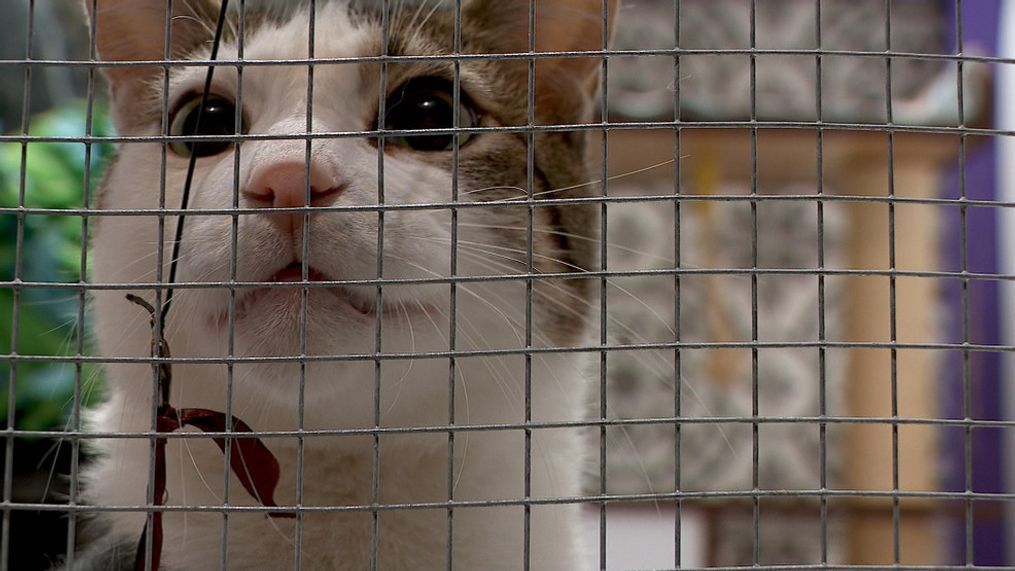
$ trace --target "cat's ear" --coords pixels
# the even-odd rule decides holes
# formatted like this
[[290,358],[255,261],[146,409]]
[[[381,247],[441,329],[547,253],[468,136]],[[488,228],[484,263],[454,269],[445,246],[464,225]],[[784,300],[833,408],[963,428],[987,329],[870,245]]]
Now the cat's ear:
[[[94,23],[95,42],[100,61],[116,62],[133,61],[154,61],[177,58],[195,49],[212,38],[216,18],[219,11],[210,0],[173,0],[172,15],[169,15],[169,0],[83,0],[89,21]],[[126,66],[106,68],[106,73],[114,85],[114,90],[158,72],[160,68]],[[170,54],[166,54],[166,41],[167,19],[171,17],[171,35]]]
[[[466,19],[482,27],[488,36],[493,38],[498,48],[506,52],[529,52],[529,38],[530,7],[534,8],[535,52],[599,52],[607,48],[614,29],[619,0],[465,0],[463,11]],[[564,73],[585,87],[592,94],[598,85],[602,57],[584,57],[542,58],[537,61],[537,73],[542,76]]]

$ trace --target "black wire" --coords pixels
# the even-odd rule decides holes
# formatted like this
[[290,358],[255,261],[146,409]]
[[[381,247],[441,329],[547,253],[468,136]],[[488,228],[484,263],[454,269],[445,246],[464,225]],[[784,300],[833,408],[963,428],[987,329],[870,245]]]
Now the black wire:
[[[174,292],[172,285],[175,283],[182,239],[185,217],[182,212],[188,208],[191,189],[196,168],[197,154],[193,152],[189,159],[188,169],[183,191],[173,247],[166,299],[162,307],[162,312],[160,322],[161,331],[164,332],[167,315],[172,304]],[[220,11],[214,36],[210,58],[212,61],[217,59],[228,8],[229,0],[222,0]],[[208,100],[214,73],[216,66],[209,66],[194,129],[196,134],[199,130],[204,110]],[[193,143],[194,147],[201,143]]]

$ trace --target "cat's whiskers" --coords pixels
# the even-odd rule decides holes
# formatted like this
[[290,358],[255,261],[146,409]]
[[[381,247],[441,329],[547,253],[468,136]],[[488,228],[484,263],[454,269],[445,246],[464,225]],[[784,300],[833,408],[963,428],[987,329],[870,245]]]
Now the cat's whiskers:
[[[187,303],[188,299],[201,293],[201,290],[187,288],[179,293],[177,301],[183,308],[181,313],[179,308],[172,321],[166,324],[166,335],[168,339],[174,338],[183,333],[196,316],[197,308],[196,304]],[[181,475],[184,473],[184,452],[189,460],[200,481],[211,495],[221,502],[221,499],[206,479],[190,446],[189,439],[181,439],[181,445],[178,450],[180,455],[179,462]],[[194,278],[194,282],[200,282],[222,271],[229,263],[225,262],[209,268]],[[177,400],[186,401],[185,394],[187,383],[177,383],[172,387]],[[186,479],[181,476],[181,496],[185,506],[187,496]],[[183,512],[185,539],[188,519],[188,512]]]
[[[190,459],[195,471],[209,493],[221,501],[205,478],[198,465],[195,457],[189,446],[188,439],[182,439],[182,445],[178,450],[180,456],[179,462],[182,469],[184,461],[184,450]],[[50,475],[44,488],[42,502],[48,496],[55,473],[60,448],[64,440],[60,440],[54,444],[52,452],[56,455],[49,471]],[[86,385],[88,392],[82,400],[87,400],[87,395],[96,388],[99,369],[93,369],[88,379],[82,379],[82,385]],[[209,269],[194,281],[201,281],[222,269],[225,263],[218,267]],[[188,512],[183,511],[183,532],[182,541],[186,545],[188,524]],[[182,505],[187,505],[187,499],[186,479],[181,477],[181,493]],[[73,418],[68,418],[64,427],[65,432],[71,430]],[[126,330],[120,340],[124,340],[132,335]],[[70,319],[68,324],[77,324],[77,317]],[[75,398],[71,397],[64,406],[73,404]],[[195,308],[190,306],[191,313],[196,312]],[[73,336],[74,328],[67,336]],[[40,462],[45,462],[48,453]],[[188,322],[185,317],[181,322]],[[155,254],[143,257],[150,258]],[[70,343],[69,337],[66,343]]]
[[[152,252],[140,257],[139,259],[123,265],[120,269],[126,275],[132,274],[131,270],[133,270],[137,265],[149,262],[158,255],[156,252]],[[134,281],[144,281],[152,276],[156,274],[157,270],[153,268],[132,276]]]
[[[461,253],[468,255],[479,265],[485,265],[496,273],[511,268],[504,264],[497,264],[484,257],[492,254],[483,250],[481,245],[460,240]],[[517,330],[522,326],[513,320],[495,305],[463,284],[459,284],[459,288],[488,306],[509,323],[520,343],[521,337]],[[694,382],[681,374],[681,384],[687,388],[695,400],[703,409],[707,415],[713,415],[710,408],[697,390]],[[670,376],[663,368],[667,363],[655,363],[653,358],[645,361],[654,374],[657,380],[669,388],[674,389],[674,385],[663,380]],[[661,316],[631,292],[615,284],[609,284],[645,307],[675,336],[675,332]],[[569,291],[559,284],[547,281],[548,286],[557,290],[577,303],[582,304],[594,309],[598,306]],[[546,301],[577,317],[582,317],[581,313],[559,300],[545,294],[537,289],[533,292]],[[608,320],[625,331],[634,340],[639,343],[651,342],[614,316],[608,316]],[[387,256],[434,277],[440,277],[440,274],[404,258],[388,253]],[[498,377],[498,383],[509,402],[518,402],[518,398]],[[580,269],[565,260],[539,254],[533,254],[538,257]],[[736,451],[722,427],[716,427],[730,450],[736,455]],[[498,256],[524,266],[525,261],[504,256]],[[439,238],[417,236],[417,238],[441,242]],[[552,345],[548,339],[535,332],[547,346]],[[517,253],[527,253],[527,250],[513,249]],[[505,250],[513,250],[505,247],[494,247]],[[626,427],[621,427],[622,431],[627,433]],[[655,351],[648,354],[655,355]]]
[[[510,385],[494,371],[489,363],[484,363],[491,376],[502,388],[502,392],[506,390],[505,397],[510,405],[517,406],[516,413],[521,413],[521,407],[523,400],[512,391]],[[537,438],[534,442],[538,457],[546,470],[552,490],[555,486],[554,470],[552,470],[548,451],[544,449]],[[490,347],[490,345],[483,336],[480,329],[473,324],[464,314],[459,314],[458,317],[466,327],[471,328],[482,341],[484,345],[477,345],[466,332],[466,339],[472,343],[475,348]],[[454,479],[453,490],[456,490],[465,469],[468,447],[468,432],[465,432],[465,444],[459,469]],[[553,369],[548,364],[544,355],[536,355],[539,359],[561,387],[560,380]],[[505,371],[508,378],[512,375],[501,356],[496,359]],[[462,371],[463,391],[468,409],[468,395],[464,375]],[[443,317],[448,318],[441,310],[435,308]],[[505,318],[512,322],[508,316],[504,314]],[[574,396],[568,393],[568,397]],[[463,287],[460,283],[459,288]]]
[[[664,318],[642,300],[621,286],[607,280],[608,286],[616,289],[640,304],[650,311],[660,324],[664,326],[671,335],[676,336],[675,331]],[[528,254],[527,250],[474,242],[459,241],[460,245],[479,253],[491,255],[486,248],[517,253]],[[590,302],[568,291],[560,285],[551,280],[542,280],[545,284],[556,289],[591,308],[599,306],[594,302]],[[587,271],[565,260],[546,255],[533,253],[533,257],[564,265],[578,272]],[[508,258],[521,265],[527,263],[519,259]]]
[[[506,202],[514,202],[526,200],[530,198],[528,191],[520,187],[504,186],[495,186],[464,192],[459,195],[462,196],[495,190],[517,190],[525,195],[517,198],[499,199],[488,201],[492,204]],[[664,161],[616,175],[609,176],[604,180],[607,182],[613,182],[654,170],[675,163],[674,158]],[[599,184],[602,184],[604,179],[600,177],[585,182],[549,190],[541,191],[532,193],[531,198],[542,197],[558,193],[565,192]]]
[[[498,245],[459,239],[459,244],[464,246],[484,250],[487,254],[492,250],[497,251],[508,252],[526,255],[526,260],[521,260],[514,258],[513,260],[528,267],[528,263],[527,259],[531,251],[524,249]],[[531,254],[533,261],[537,259],[562,265],[569,269],[579,273],[583,273],[589,271],[586,269],[574,264],[568,260],[532,251]]]
[[[461,251],[470,251],[487,256],[494,255],[484,248],[508,251],[527,254],[527,250],[469,242],[460,240],[459,245]],[[543,284],[558,291],[579,303],[591,308],[597,308],[598,304],[591,302],[569,291],[561,285],[551,280],[542,280]],[[535,295],[544,295],[546,301],[555,303],[562,309],[579,318],[584,319],[584,314],[566,305],[535,290]],[[534,253],[534,257],[567,265],[578,271],[586,271],[562,259]],[[626,330],[632,337],[647,343],[645,339],[632,329],[628,327],[613,316],[607,317]],[[675,332],[663,318],[653,311],[653,315],[675,336]],[[615,284],[610,284],[637,301],[644,303],[631,293]],[[498,269],[494,264],[489,263],[489,269],[496,271],[512,268],[504,265]],[[504,258],[511,260],[521,265],[528,265],[525,261],[504,256]]]
[[[187,479],[183,475],[185,471],[184,467],[185,455],[189,459],[195,473],[207,492],[221,504],[223,500],[215,491],[205,477],[190,446],[189,439],[181,439],[181,444],[178,448],[181,497],[183,505],[187,505]],[[179,311],[174,316],[174,321],[166,324],[166,334],[168,338],[177,336],[172,324],[190,324],[196,315],[196,304],[185,303],[187,299],[202,292],[198,290],[185,289],[176,299],[178,304],[181,298],[185,301],[179,305],[184,307],[182,317]],[[194,282],[200,282],[224,269],[227,263],[222,263],[209,269],[194,278]],[[186,547],[189,522],[189,512],[184,511],[182,516],[183,522],[183,533],[181,537],[181,549]],[[173,387],[177,400],[181,402],[186,400],[185,393],[186,383],[176,383]],[[187,325],[179,325],[177,329],[181,329]]]
[[[573,398],[574,395],[569,392],[557,373],[555,368],[551,366],[546,356],[540,353],[533,356],[541,363],[565,398]],[[537,439],[534,444],[540,456],[543,466],[546,470],[550,485],[551,493],[556,487],[555,471],[550,468],[549,455]],[[476,290],[477,294],[481,293],[494,298],[507,305],[506,300],[501,296],[489,291],[485,291],[481,284],[471,284],[471,288]],[[575,361],[568,361],[569,366],[578,379],[586,376],[586,372],[581,370]],[[552,341],[536,330],[532,331],[537,340],[548,346],[552,346]],[[507,316],[518,329],[523,329],[523,325]],[[504,363],[502,358],[498,356],[498,360],[510,376],[510,372]],[[471,326],[471,323],[464,314],[459,317]],[[463,252],[467,257],[468,252]]]
[[[597,308],[598,304],[590,302],[571,292],[559,284],[549,281],[544,281],[546,285],[557,290],[577,303],[585,305],[593,309]],[[620,327],[637,342],[647,344],[652,343],[613,315],[607,315],[608,321]],[[581,314],[561,301],[548,296],[538,290],[534,290],[534,295],[541,295],[546,302],[554,304],[561,309],[581,318]],[[713,414],[692,383],[686,378],[682,376],[681,381],[690,391],[696,400],[709,415]],[[661,380],[670,376],[661,369],[656,369],[650,359],[646,364],[651,364],[658,379],[667,387],[673,389],[673,385]],[[657,313],[652,313],[672,332],[667,323]],[[621,290],[637,301],[642,301],[626,290]],[[481,258],[480,262],[492,266],[495,264]],[[475,247],[473,246],[466,246],[465,250]],[[498,268],[491,267],[495,272]]]
[[[674,159],[667,160],[623,173],[606,177],[605,181],[608,183],[623,179],[640,174],[675,163]],[[603,183],[603,178],[597,178],[588,182],[562,187],[555,189],[533,193],[533,197],[540,197],[561,192],[565,192]]]
[[409,25],[410,35],[418,34],[426,25],[434,15],[441,7],[441,0],[436,0],[432,8],[422,20],[419,20],[420,15],[430,0],[423,0],[414,16],[411,24]]
[[[615,284],[610,284],[635,301],[649,309],[664,327],[676,338],[676,334],[663,317],[647,304],[629,291]],[[579,296],[569,291],[561,285],[551,282],[547,282],[548,286],[553,288],[577,302],[584,303],[590,307],[594,308],[598,305]],[[647,339],[641,336],[613,315],[607,315],[610,322],[623,329],[637,342],[650,343]],[[560,308],[571,312],[575,315],[581,317],[582,315],[567,305],[537,290],[533,290],[536,295],[541,295],[547,302],[556,304]],[[485,265],[495,272],[505,269],[497,268],[484,257],[476,255],[474,259],[481,265]],[[692,385],[687,384],[692,393],[701,406],[707,408]],[[656,369],[657,376],[662,379],[668,377],[662,369]],[[469,254],[466,247],[462,254]],[[665,384],[673,389],[672,384]]]
[[[672,384],[662,381],[670,376],[664,366],[668,364],[657,352],[651,351],[648,355],[657,357],[663,363],[656,363],[654,358],[642,361],[653,371],[655,377],[667,387],[676,390]],[[697,390],[694,383],[681,374],[681,385],[687,387],[692,396],[709,417],[715,415]],[[630,434],[628,427],[619,425],[620,432],[628,439],[638,458],[642,475],[651,489],[653,484],[639,452]],[[624,329],[638,341],[648,343],[648,340],[639,335],[625,324],[612,316],[607,318]],[[729,437],[721,426],[715,427],[735,458],[738,455]],[[475,255],[479,264],[486,265],[495,271],[499,269],[484,256]],[[581,304],[584,300],[565,290],[558,283],[551,286],[558,288],[566,295],[570,296]],[[543,294],[546,301],[557,304],[564,309],[570,309],[567,305],[560,302]],[[619,288],[623,292],[642,304],[641,300],[626,290]],[[675,337],[675,333],[664,321],[663,323]],[[585,302],[589,307],[595,307],[595,303]],[[656,318],[662,321],[661,316],[652,311]],[[538,290],[533,290],[536,295],[542,294]],[[468,255],[467,251],[459,252]]]
[[[210,36],[208,37],[214,36],[215,30],[206,22],[201,19],[195,17],[187,14],[181,14],[172,16],[173,25],[178,25],[178,22],[185,21],[199,25]],[[209,44],[211,43],[209,39]]]
[[[40,470],[51,453],[53,456],[53,460],[49,467],[49,471],[40,502],[45,504],[49,496],[56,473],[60,450],[66,439],[60,437],[40,460],[36,468]],[[80,414],[83,410],[83,403],[89,401],[92,393],[98,385],[99,368],[91,368],[90,374],[80,376],[80,385],[83,390],[80,394],[78,402],[80,407],[78,418],[78,423],[83,424]],[[74,425],[74,415],[68,414],[63,427],[63,432],[70,432],[77,429]],[[61,408],[61,412],[75,405],[75,397],[72,395],[66,400]],[[68,338],[65,343],[64,353],[69,354],[70,337],[74,335],[75,328],[68,333]],[[73,324],[77,325],[77,318],[72,318]],[[88,446],[86,441],[79,446]]]
[[[502,310],[476,294],[462,284],[458,285],[459,290],[464,292],[472,296],[482,303],[486,304],[491,310],[503,319],[509,326],[520,344],[524,342],[521,335],[514,326],[511,320]],[[513,393],[509,384],[503,382],[498,376],[494,375],[498,385],[505,394],[506,400],[510,403],[518,403],[518,398]],[[407,265],[434,277],[439,277],[439,274],[412,261],[396,256],[390,256]],[[434,310],[439,312],[444,317],[450,320],[449,316],[445,314],[435,306]],[[490,374],[494,374],[492,370]]]
[[[126,341],[140,334],[139,329],[147,325],[143,320],[132,320],[131,325],[123,330],[117,343],[112,344],[114,349],[122,348]],[[86,385],[86,392],[82,396],[82,401],[86,401],[94,389],[99,385],[98,380],[99,369],[95,368],[90,375],[86,383],[82,378],[82,384]],[[64,425],[64,430],[69,431],[73,429],[71,423],[73,419],[68,418]],[[122,425],[128,412],[125,408],[120,411],[120,421]],[[70,397],[64,405],[64,409],[68,406],[73,406],[74,397]],[[127,459],[121,456],[117,459],[119,467],[124,467],[123,463]],[[59,451],[62,441],[57,443],[56,451],[59,457]],[[56,463],[57,457],[55,457],[52,470],[56,470]],[[47,485],[47,493],[48,495],[49,482]],[[116,354],[117,350],[112,352]]]
[[[517,406],[521,406],[521,400],[511,389],[492,369],[487,362],[487,367],[494,379],[505,393],[509,403],[514,402]],[[514,328],[516,325],[510,317],[499,310],[496,305],[491,303],[482,296],[474,292],[463,284],[459,284],[459,288],[469,294],[486,304],[499,314]],[[536,448],[540,458],[550,480],[551,489],[555,486],[554,470],[551,469],[550,462],[547,451],[536,441]],[[574,395],[568,394],[552,367],[549,367],[545,358],[543,355],[538,355],[538,358],[552,375],[559,388],[566,393],[566,397],[571,397]],[[464,314],[459,314],[458,318],[462,320],[466,325],[476,330],[478,335],[483,336],[479,331]],[[465,467],[464,460],[456,480],[455,488],[460,479]],[[510,377],[510,372],[501,358],[496,359],[507,372]],[[429,273],[434,273],[421,267],[420,269]],[[550,345],[550,341],[543,338],[546,344]],[[538,332],[534,332],[539,337],[543,337]],[[581,371],[577,371],[580,376]],[[519,343],[521,339],[519,335]]]
[[[386,410],[384,411],[383,416],[389,415],[397,403],[401,394],[404,382],[411,372],[416,361],[412,357],[409,361],[406,369],[395,384],[395,395]],[[410,354],[416,354],[416,349],[415,335],[412,325],[412,321],[404,301],[399,300],[397,306],[401,311],[403,315],[409,335]]]
[[[570,399],[575,396],[568,391],[566,385],[557,373],[555,367],[551,366],[546,355],[539,353],[532,356],[540,363],[551,378],[565,399]],[[548,452],[542,445],[540,439],[535,439],[533,443],[538,456],[545,470],[548,478],[551,495],[557,488],[555,472],[551,467],[551,462]],[[475,290],[477,295],[481,294],[491,297],[507,305],[507,301],[501,296],[485,289],[478,284],[470,284],[469,288]],[[586,376],[587,372],[582,370],[575,361],[569,359],[568,364],[578,379]],[[552,346],[552,341],[538,331],[534,329],[532,332],[536,339],[546,346]],[[525,325],[505,315],[518,330],[522,329]],[[496,357],[508,376],[512,375],[501,357]],[[474,329],[478,330],[465,315],[461,314],[459,318]],[[521,399],[516,398],[519,405],[522,404]],[[621,430],[627,430],[624,426]]]
[[[551,490],[556,487],[555,477],[554,475],[555,471],[551,469],[549,457],[547,452],[537,440],[535,445],[550,482]],[[553,367],[549,366],[547,359],[544,355],[540,354],[535,356],[542,363],[566,398],[574,397],[569,393]],[[552,342],[537,331],[532,332],[547,346],[552,346]],[[579,370],[575,363],[571,363],[575,373],[580,377],[585,375],[585,372]],[[647,471],[642,467],[643,475],[648,482],[650,489],[652,486]],[[487,295],[498,298],[501,302],[506,303],[503,298],[491,292],[486,292]],[[472,324],[464,314],[460,314],[458,317],[470,325]],[[509,317],[505,314],[504,317],[521,329],[521,324],[517,324]],[[621,426],[620,429],[626,435],[628,432],[627,427]],[[469,252],[461,252],[468,257]],[[480,286],[473,289],[481,290]],[[634,451],[640,456],[638,450]],[[465,286],[459,284],[460,288]],[[482,299],[485,300],[482,296],[478,296]]]
[[[418,270],[431,277],[435,278],[439,278],[443,277],[440,273],[421,265],[406,258],[388,253],[384,255],[391,259],[407,265],[412,268]],[[492,304],[487,304],[493,311],[506,320],[510,319],[505,315],[501,309]],[[469,289],[464,287],[464,284],[460,283],[456,286],[463,291],[471,295],[475,295]],[[523,343],[522,335],[516,331],[514,331],[517,340],[521,343]],[[483,302],[488,303],[480,297],[476,298]],[[435,241],[440,239],[433,238]]]
[[[600,239],[562,231],[537,228],[533,228],[534,234],[544,234],[554,236],[559,236],[574,240],[597,244],[605,243],[608,249],[639,256],[668,265],[676,264],[674,258],[660,255],[646,250],[641,250],[622,245],[611,241],[604,241]],[[483,229],[516,231],[522,233],[528,232],[528,228],[524,226],[513,226],[459,222],[460,227]],[[682,260],[680,268],[686,268],[698,270],[708,268]],[[748,276],[737,275],[733,274],[732,279],[750,280]],[[639,268],[646,270],[663,269],[667,268]]]
[[513,190],[517,191],[525,197],[528,197],[528,191],[523,188],[515,186],[501,186],[492,186],[461,192],[459,194],[459,198],[484,192],[489,192],[497,190]]
[[[463,436],[463,451],[460,461],[460,466],[456,475],[454,476],[452,486],[453,491],[457,490],[458,483],[466,465],[470,433],[466,432]],[[463,396],[465,407],[465,424],[469,423],[471,419],[471,413],[468,392],[468,384],[464,373],[460,367],[455,370],[461,377],[461,383]],[[445,345],[450,345],[450,341],[430,314],[430,310],[416,299],[415,303],[433,326],[436,333],[440,339],[444,341]],[[500,381],[490,365],[487,362],[487,369],[498,384]],[[433,310],[441,313],[442,317],[446,317],[438,308],[434,307]]]
[[[559,300],[553,298],[538,290],[534,290],[534,295],[539,296],[548,303],[553,303],[566,310],[573,310]],[[494,272],[500,269],[495,267],[495,263],[490,263],[484,256],[476,255],[466,252],[461,253],[467,256],[473,256],[478,265],[486,264]],[[628,329],[629,334],[633,336],[636,340],[648,343],[646,339],[641,337],[631,330]],[[553,346],[552,342],[539,334],[536,334],[539,339],[549,347]],[[661,369],[655,369],[654,372],[656,372],[660,378],[665,378],[667,374]],[[551,287],[561,288],[561,292],[567,295],[574,295],[562,288],[557,284],[551,284]],[[608,318],[621,327],[627,327],[612,316]],[[594,303],[586,302],[590,307],[594,307]],[[666,384],[671,388],[674,387],[670,384]],[[576,311],[576,316],[580,316]]]

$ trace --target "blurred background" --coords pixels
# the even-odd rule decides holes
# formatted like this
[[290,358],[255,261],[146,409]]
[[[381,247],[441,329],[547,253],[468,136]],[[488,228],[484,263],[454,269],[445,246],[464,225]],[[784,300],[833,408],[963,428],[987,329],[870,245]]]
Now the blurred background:
[[[80,289],[12,288],[15,276],[26,282],[73,284],[81,282],[83,241],[82,217],[36,214],[21,217],[8,211],[0,216],[0,280],[8,284],[0,292],[0,353],[45,356],[87,354],[87,335],[79,335]],[[82,137],[90,114],[92,135],[111,135],[101,95],[88,107],[89,74],[87,69],[74,65],[26,66],[20,62],[29,56],[29,1],[5,0],[0,25],[0,133],[58,137]],[[101,144],[88,145],[52,142],[0,143],[0,208],[26,207],[59,210],[81,207],[86,183],[86,162],[90,162],[88,187],[95,188],[112,147]],[[42,362],[13,364],[9,359],[0,368],[0,423],[24,431],[63,431],[80,425],[80,410],[95,398],[101,398],[101,383],[94,367]],[[10,473],[10,501],[33,503],[65,503],[75,448],[69,442],[40,436],[3,439],[3,464],[5,476]],[[88,42],[81,7],[76,1],[32,2],[31,58],[49,60],[87,60]],[[39,511],[13,511],[10,515],[10,569],[48,569],[66,551],[68,518],[66,513]],[[12,378],[15,382],[13,407],[10,402]],[[75,393],[83,406],[75,407]],[[95,93],[105,92],[96,83]]]
[[[609,120],[627,124],[606,137],[611,196],[643,196],[648,201],[609,205],[608,260],[611,270],[682,270],[677,281],[672,273],[610,279],[608,332],[612,345],[685,342],[695,349],[611,351],[608,360],[608,409],[611,419],[693,419],[611,428],[607,434],[607,480],[590,465],[587,490],[620,494],[687,493],[685,500],[610,504],[607,562],[610,569],[759,565],[887,564],[1004,566],[1015,564],[1008,481],[1014,392],[1005,387],[1006,357],[1015,340],[1007,278],[1015,271],[1005,239],[1015,224],[1001,224],[1015,198],[1015,151],[997,129],[1015,127],[1008,101],[1015,101],[1015,74],[992,56],[1015,56],[1015,5],[994,0],[625,0],[616,41],[618,50],[682,50],[678,59],[669,54],[610,58]],[[88,279],[82,216],[11,211],[19,206],[57,210],[76,209],[98,182],[112,149],[103,143],[22,142],[0,140],[0,248],[0,355],[90,355],[81,284]],[[80,65],[26,64],[26,60],[88,60],[87,35],[77,1],[5,0],[0,27],[0,133],[60,138],[110,134],[103,81]],[[82,408],[102,395],[100,370],[63,363],[7,361],[0,365],[0,422],[32,435],[3,438],[13,503],[64,502],[77,449],[52,434],[80,426]],[[67,548],[67,516],[56,512],[11,511],[11,569],[46,569]],[[589,508],[589,538],[598,542],[598,505]],[[681,562],[673,560],[676,520],[681,521]],[[721,492],[773,491],[758,501]],[[55,287],[17,288],[14,278]]]

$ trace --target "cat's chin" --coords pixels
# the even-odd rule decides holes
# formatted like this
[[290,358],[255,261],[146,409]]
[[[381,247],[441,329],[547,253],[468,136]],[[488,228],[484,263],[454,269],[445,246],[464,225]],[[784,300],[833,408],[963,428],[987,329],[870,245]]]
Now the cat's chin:
[[[291,286],[267,287],[248,290],[238,295],[232,308],[228,301],[207,319],[207,326],[214,337],[224,338],[232,328],[235,332],[239,350],[252,356],[291,355],[303,352],[299,347],[304,346],[307,353],[361,352],[371,350],[378,319],[378,309],[373,286],[356,286],[364,292],[349,287],[313,285],[305,289],[296,284]],[[416,320],[427,319],[430,324],[440,312],[433,305],[421,302],[401,302],[390,299],[383,303],[380,313],[386,330],[397,330]]]
[[249,290],[238,296],[232,309],[229,303],[209,317],[208,326],[215,332],[228,332],[232,322],[237,332],[261,332],[278,337],[298,336],[301,328],[313,329],[322,321],[332,325],[344,325],[350,329],[358,329],[374,323],[377,305],[343,287],[308,287],[305,302],[302,287],[284,287],[262,288]]
[[[273,329],[279,328],[283,330],[310,325],[311,316],[323,311],[329,313],[339,312],[352,321],[351,326],[376,313],[376,305],[365,295],[348,287],[334,286],[322,287],[312,283],[329,280],[327,276],[312,267],[304,269],[300,263],[294,261],[261,280],[280,284],[276,287],[267,287],[241,290],[236,296],[235,301],[227,301],[213,312],[208,321],[210,328],[215,332],[228,331],[233,322],[238,329],[257,328],[261,324],[268,324]],[[299,284],[304,278],[304,271],[310,285],[303,287]]]

